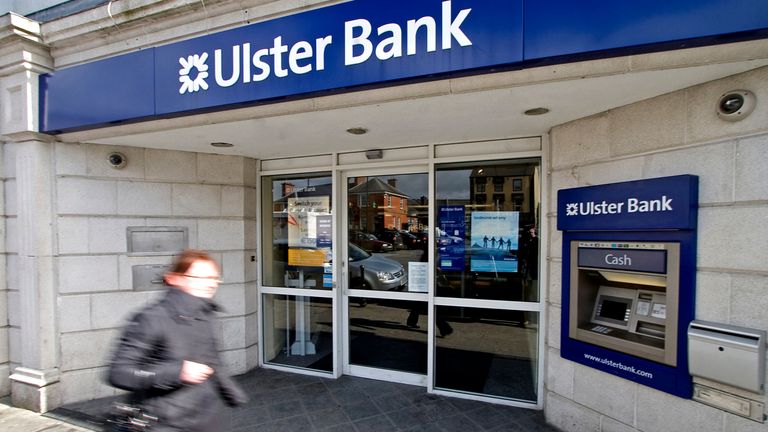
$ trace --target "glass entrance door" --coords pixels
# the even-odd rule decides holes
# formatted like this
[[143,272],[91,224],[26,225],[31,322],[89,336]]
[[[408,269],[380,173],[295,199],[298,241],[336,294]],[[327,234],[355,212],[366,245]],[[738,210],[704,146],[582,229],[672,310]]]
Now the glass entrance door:
[[342,266],[343,293],[344,371],[348,374],[426,386],[428,359],[428,282],[429,178],[426,172],[413,173],[367,172],[348,172],[344,177],[346,188],[345,198],[346,204],[344,255]]

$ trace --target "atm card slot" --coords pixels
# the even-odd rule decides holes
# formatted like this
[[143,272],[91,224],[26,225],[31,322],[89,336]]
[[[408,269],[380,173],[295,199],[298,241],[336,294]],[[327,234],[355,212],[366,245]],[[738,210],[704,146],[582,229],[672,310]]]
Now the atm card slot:
[[665,336],[665,332],[666,330],[664,325],[649,323],[640,321],[637,324],[636,332],[640,334],[663,339]]

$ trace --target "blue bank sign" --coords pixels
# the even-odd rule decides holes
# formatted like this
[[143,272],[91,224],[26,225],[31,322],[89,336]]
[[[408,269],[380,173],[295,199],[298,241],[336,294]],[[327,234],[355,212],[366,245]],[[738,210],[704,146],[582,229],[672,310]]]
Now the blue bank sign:
[[522,0],[500,2],[446,1],[390,2],[386,8],[375,7],[379,2],[357,1],[241,28],[157,48],[155,54],[155,71],[157,115],[260,100],[324,90],[518,61],[522,60]]
[[698,182],[695,176],[684,175],[677,176],[568,189],[558,191],[558,229],[571,231],[584,230],[598,231],[611,230],[678,229],[695,229],[697,221],[698,193]]
[[[288,78],[292,76],[324,72],[327,66],[333,69],[363,64],[375,60],[384,62],[424,53],[450,50],[454,47],[467,47],[474,45],[462,27],[473,8],[466,8],[456,12],[452,10],[452,1],[445,1],[441,3],[440,14],[436,17],[428,11],[426,15],[402,22],[385,23],[377,26],[369,19],[359,18],[343,22],[343,33],[334,32],[305,40],[286,42],[290,39],[282,33],[266,41],[248,34],[234,35],[238,39],[249,40],[226,48],[214,48],[212,53],[214,76],[212,80],[216,87],[226,88],[241,84],[251,84],[256,86],[272,78]],[[208,61],[212,54],[189,44],[181,44],[159,50],[164,58],[174,58],[186,49],[196,53],[179,57],[180,95],[208,90]]]
[[[768,26],[768,3],[763,0],[651,0],[639,3],[595,0],[587,8],[580,2],[564,0],[427,0],[353,1],[254,24],[65,69],[41,76],[41,131],[54,132],[228,108],[314,94],[415,79],[429,79],[453,73],[479,73],[506,67],[522,67],[526,61],[570,61],[585,53],[602,51],[616,56],[626,47],[659,45],[673,41],[708,38],[717,43],[729,40],[725,33],[740,38],[766,37]],[[670,20],[676,25],[656,25]]]
[[[45,101],[41,118],[43,131],[63,130],[87,125],[225,108],[328,90],[342,90],[351,87],[519,62],[523,59],[523,27],[522,0],[500,2],[471,0],[421,1],[392,0],[384,7],[376,0],[356,0],[351,2],[242,27],[64,70],[42,77]],[[111,77],[108,84],[103,82],[105,77]]]

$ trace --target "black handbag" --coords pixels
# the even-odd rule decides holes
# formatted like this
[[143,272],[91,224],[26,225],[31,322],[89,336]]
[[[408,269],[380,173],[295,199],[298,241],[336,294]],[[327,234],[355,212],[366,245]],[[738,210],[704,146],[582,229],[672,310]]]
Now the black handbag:
[[111,413],[107,421],[107,431],[114,432],[147,432],[151,430],[153,424],[157,422],[157,418],[148,414],[138,407],[130,404],[119,402],[113,402]]

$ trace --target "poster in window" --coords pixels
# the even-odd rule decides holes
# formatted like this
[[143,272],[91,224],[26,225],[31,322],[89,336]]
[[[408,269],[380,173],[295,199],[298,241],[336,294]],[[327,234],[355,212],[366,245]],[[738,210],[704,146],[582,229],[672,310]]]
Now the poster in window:
[[428,262],[408,262],[408,292],[421,292],[425,293],[428,292]]
[[470,263],[471,271],[499,273],[509,273],[518,271],[518,261],[517,256],[518,244],[519,212],[504,211],[500,212],[490,212],[478,211],[472,213],[472,233],[470,243]]
[[296,266],[323,267],[325,263],[329,262],[331,253],[329,242],[327,235],[328,227],[326,226],[330,216],[330,200],[328,196],[320,196],[316,197],[302,197],[288,198],[288,264]]
[[438,266],[439,270],[447,270],[460,271],[464,270],[465,248],[464,240],[466,231],[465,214],[465,207],[462,205],[439,206],[439,225],[437,230]]
[[317,237],[316,246],[319,248],[332,248],[332,218],[330,214],[325,215],[320,215],[316,216],[316,223],[317,227],[316,229]]

